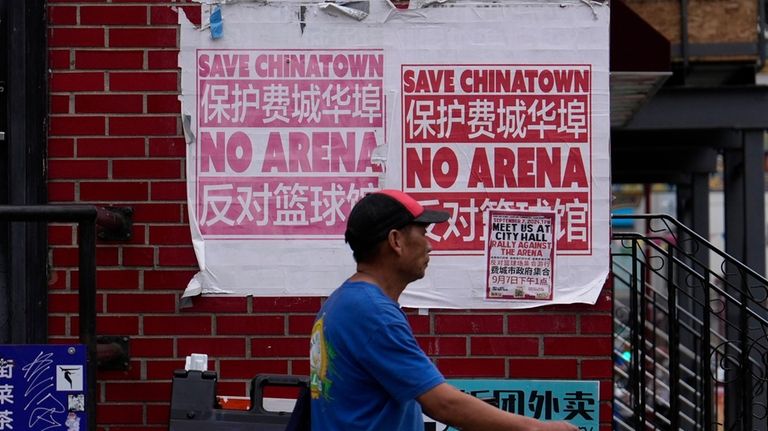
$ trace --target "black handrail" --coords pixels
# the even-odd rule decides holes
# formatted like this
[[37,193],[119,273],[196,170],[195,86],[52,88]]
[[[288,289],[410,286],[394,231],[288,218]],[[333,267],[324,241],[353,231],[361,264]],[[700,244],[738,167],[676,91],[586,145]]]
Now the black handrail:
[[[765,430],[768,425],[765,413],[768,369],[768,310],[765,305],[768,294],[768,279],[716,247],[700,235],[667,214],[644,214],[640,215],[615,215],[611,218],[644,221],[645,234],[633,232],[613,232],[612,240],[619,242],[622,249],[613,253],[615,289],[627,286],[629,297],[621,300],[622,292],[615,292],[615,306],[619,307],[626,299],[629,312],[625,320],[619,312],[614,314],[620,335],[615,338],[632,351],[629,369],[621,369],[621,361],[616,363],[617,382],[629,379],[626,388],[616,387],[632,397],[615,401],[616,426],[622,429],[642,429],[647,426],[673,429],[712,430]],[[658,400],[662,400],[667,396],[669,411],[659,411]],[[726,402],[725,413],[721,414],[714,404],[718,400]],[[621,346],[614,345],[615,354],[621,354]],[[708,262],[711,258],[718,259],[711,268]],[[719,395],[718,388],[725,388],[725,395]],[[631,416],[624,415],[629,409]]]
[[88,419],[88,430],[96,431],[95,417],[97,392],[96,377],[96,365],[97,361],[96,344],[96,263],[95,256],[97,207],[90,205],[0,205],[0,220],[15,222],[66,222],[77,223],[78,229],[79,263],[79,284],[78,288],[79,302],[79,338],[81,343],[86,346],[86,366],[88,393],[86,399],[86,412]]

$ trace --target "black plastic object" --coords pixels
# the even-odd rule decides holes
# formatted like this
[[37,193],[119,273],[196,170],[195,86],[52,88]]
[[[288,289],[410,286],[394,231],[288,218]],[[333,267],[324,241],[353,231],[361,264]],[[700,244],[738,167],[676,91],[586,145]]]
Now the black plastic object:
[[266,386],[285,386],[303,388],[308,387],[308,379],[302,376],[258,375],[251,382],[251,408],[247,411],[221,409],[217,404],[216,397],[217,374],[211,371],[197,371],[175,370],[173,380],[169,431],[285,431],[292,412],[274,412],[266,411],[263,406],[263,391]]

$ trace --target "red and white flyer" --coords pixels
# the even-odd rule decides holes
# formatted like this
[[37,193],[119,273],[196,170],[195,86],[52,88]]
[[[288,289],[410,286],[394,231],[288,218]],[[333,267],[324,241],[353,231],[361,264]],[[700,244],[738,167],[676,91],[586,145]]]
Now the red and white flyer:
[[486,298],[497,300],[521,300],[544,301],[552,300],[554,295],[555,252],[556,244],[554,240],[555,222],[555,212],[541,213],[510,211],[490,211],[489,216],[486,253],[487,257],[487,283]]

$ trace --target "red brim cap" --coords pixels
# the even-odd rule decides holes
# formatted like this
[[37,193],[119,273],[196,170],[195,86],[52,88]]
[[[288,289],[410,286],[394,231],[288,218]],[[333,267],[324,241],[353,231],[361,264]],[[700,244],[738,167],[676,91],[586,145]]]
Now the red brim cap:
[[450,217],[450,214],[446,212],[426,209],[413,198],[402,191],[390,189],[386,189],[375,192],[389,196],[400,203],[414,217],[413,222],[430,224],[431,223],[439,223],[447,221]]

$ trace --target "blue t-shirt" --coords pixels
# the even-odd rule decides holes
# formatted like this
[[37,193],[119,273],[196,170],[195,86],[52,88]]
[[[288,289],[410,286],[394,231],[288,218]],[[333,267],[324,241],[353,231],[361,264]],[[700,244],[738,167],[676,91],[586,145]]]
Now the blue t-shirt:
[[385,295],[381,289],[367,282],[346,282],[329,297],[319,312],[312,331],[310,357],[312,402],[311,407],[312,429],[316,431],[391,430],[406,431],[424,430],[421,408],[416,398],[444,381],[444,378],[417,344],[405,315],[395,301]]

